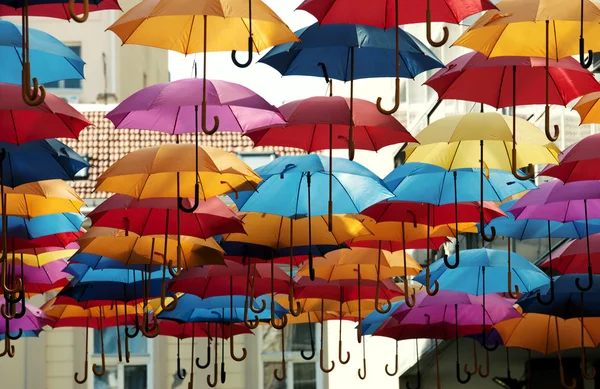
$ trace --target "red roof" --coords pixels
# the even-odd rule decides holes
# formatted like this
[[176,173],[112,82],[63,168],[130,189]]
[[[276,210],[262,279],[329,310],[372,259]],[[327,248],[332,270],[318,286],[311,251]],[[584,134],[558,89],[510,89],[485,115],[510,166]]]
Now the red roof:
[[[89,199],[107,198],[110,194],[103,192],[93,192],[96,180],[105,170],[109,166],[127,154],[138,149],[155,146],[164,143],[175,142],[175,137],[159,132],[134,129],[115,129],[111,121],[104,118],[106,112],[95,111],[83,113],[96,127],[89,127],[80,133],[79,140],[67,139],[60,139],[66,144],[81,155],[87,157],[90,164],[88,180],[78,180],[70,183],[82,198]],[[273,152],[278,156],[303,154],[302,150],[282,147],[261,147],[253,148],[253,144],[250,139],[233,132],[218,132],[209,136],[200,134],[200,145],[217,147],[233,153],[248,152]],[[194,134],[187,134],[180,137],[180,142],[193,142]]]

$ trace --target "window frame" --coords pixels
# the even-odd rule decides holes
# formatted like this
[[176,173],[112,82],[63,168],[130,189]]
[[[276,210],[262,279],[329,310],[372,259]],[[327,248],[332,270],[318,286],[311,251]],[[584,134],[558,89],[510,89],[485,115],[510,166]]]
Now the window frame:
[[[307,364],[314,364],[315,368],[315,377],[316,389],[324,389],[324,375],[319,366],[319,359],[317,354],[311,361],[304,360],[301,355],[301,351],[289,351],[286,346],[285,356],[286,364],[286,389],[294,389],[294,364],[306,363]],[[262,351],[259,353],[258,388],[264,389],[264,363],[277,363],[281,364],[281,351],[266,352]],[[315,345],[315,353],[318,354],[321,337],[321,323],[310,323],[314,325],[313,334]],[[263,326],[259,326],[260,331],[256,333],[258,350],[264,350],[263,345],[263,340],[264,332],[267,328]]]
[[[118,354],[105,354],[105,358],[106,368],[113,367],[117,368],[118,385],[116,389],[127,389],[124,384],[125,380],[125,366],[146,366],[147,371],[146,384],[145,389],[154,389],[154,339],[150,339],[143,337],[141,333],[137,336],[142,336],[147,342],[147,354],[137,354],[131,353],[129,363],[119,362]],[[89,328],[88,333],[89,342],[88,346],[89,350],[88,356],[89,360],[89,368],[91,369],[94,363],[101,365],[101,354],[94,354],[94,332],[99,330]],[[87,382],[87,389],[94,389],[95,376],[88,372],[90,378]],[[103,330],[112,329],[116,330],[115,327],[108,327]],[[124,342],[123,337],[120,341]],[[125,357],[123,354],[123,361]]]
[[[55,86],[50,86],[48,85],[53,83],[44,84],[44,87],[49,90],[55,92],[60,92],[64,93],[73,92],[79,92],[83,90],[83,79],[75,79],[67,81],[75,81],[79,82],[79,86],[75,88],[66,87],[67,80],[54,81],[59,85]],[[82,50],[82,42],[72,42],[70,43],[64,43],[65,45],[81,58]],[[79,53],[72,49],[75,47],[79,48]]]

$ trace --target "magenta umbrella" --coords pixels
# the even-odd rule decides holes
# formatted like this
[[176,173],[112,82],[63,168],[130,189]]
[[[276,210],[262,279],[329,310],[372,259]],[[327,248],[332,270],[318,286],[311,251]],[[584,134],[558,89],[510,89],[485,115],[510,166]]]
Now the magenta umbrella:
[[[470,52],[455,59],[444,68],[438,71],[424,83],[435,90],[438,94],[440,100],[450,99],[463,100],[483,103],[496,108],[505,108],[513,105],[513,73],[517,73],[518,81],[516,91],[516,96],[519,105],[529,105],[543,103],[545,98],[545,58],[504,56],[487,59],[485,55],[478,52]],[[591,72],[581,66],[579,62],[570,56],[557,61],[551,59],[549,70],[550,74],[549,103],[566,106],[568,102],[585,94],[600,90],[600,85]]]
[[[295,101],[282,105],[279,110],[287,122],[285,126],[274,127],[259,129],[253,128],[244,134],[254,141],[255,146],[285,146],[297,148],[310,152],[328,149],[345,149],[349,148],[348,129],[350,125],[350,99],[337,96],[318,96]],[[418,142],[399,121],[392,116],[383,114],[378,111],[376,105],[368,101],[360,99],[354,99],[353,113],[354,133],[353,139],[355,148],[366,150],[377,151],[386,146],[406,142]]]
[[[520,317],[520,313],[513,307],[515,300],[502,298],[499,294],[491,294],[476,296],[461,292],[447,291],[441,291],[432,297],[425,293],[416,294],[416,302],[413,308],[402,303],[381,326],[372,335],[389,337],[398,340],[425,338],[436,339],[442,339],[446,340],[481,333],[483,326],[484,333],[491,330],[494,325],[505,320]],[[458,381],[463,384],[467,383],[474,373],[464,369],[467,374],[467,378],[461,378],[458,341],[456,344],[456,376]]]
[[[213,236],[228,233],[245,233],[242,222],[236,214],[219,198],[210,198],[205,201],[200,200],[197,208],[191,213],[182,213],[177,219],[178,200],[174,198],[155,198],[138,200],[131,197],[119,194],[115,194],[101,204],[88,215],[94,226],[116,228],[123,229],[141,236],[166,234],[170,235],[179,233],[186,236],[191,236],[206,239]],[[188,200],[187,206],[194,201]]]
[[62,271],[67,267],[67,261],[63,259],[59,259],[48,263],[40,267],[34,266],[27,266],[27,265],[15,267],[15,276],[22,278],[27,290],[27,284],[37,284],[50,285],[68,277],[71,277],[71,274]]
[[186,79],[153,85],[145,88],[131,95],[105,116],[118,128],[134,128],[164,132],[173,135],[196,132],[198,125],[198,119],[201,115],[204,131],[206,126],[206,117],[217,117],[218,126],[222,131],[233,132],[242,132],[258,128],[263,128],[285,124],[284,120],[277,109],[251,90],[241,85],[229,82],[217,80],[206,80],[206,101],[205,106],[206,114],[198,115],[198,107],[203,105],[203,79],[195,78]]
[[[559,180],[552,180],[541,185],[535,190],[530,191],[517,201],[509,210],[517,219],[529,219],[548,220],[548,230],[550,230],[550,220],[565,222],[584,220],[587,250],[588,268],[588,286],[582,286],[580,278],[575,278],[577,288],[583,292],[590,290],[593,286],[593,271],[590,250],[589,218],[600,218],[600,181],[580,181],[565,183]],[[554,290],[553,283],[551,279],[550,290],[551,299],[547,302],[542,301],[538,293],[538,300],[543,304],[551,304],[554,299]],[[548,265],[552,273],[552,254],[550,245]]]
[[[25,331],[41,331],[42,327],[50,322],[49,318],[44,314],[42,310],[32,304],[26,303],[24,297],[22,300],[23,309],[21,313],[11,320],[7,318],[3,321],[0,321],[0,334],[4,334],[4,350],[0,353],[0,357],[7,355],[11,358],[15,356],[15,347],[11,345],[11,341],[19,339],[23,335]],[[2,310],[11,310],[4,305],[13,306],[16,304],[9,303],[4,297],[0,297],[0,305]],[[15,336],[13,330],[18,330]]]

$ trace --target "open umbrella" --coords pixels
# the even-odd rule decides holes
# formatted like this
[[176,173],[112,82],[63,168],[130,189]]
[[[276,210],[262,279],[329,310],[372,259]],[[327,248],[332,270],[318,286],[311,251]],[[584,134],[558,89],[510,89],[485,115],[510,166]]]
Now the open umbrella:
[[[79,15],[84,13],[85,9],[84,1],[77,3],[69,4],[69,2],[57,3],[34,2],[28,0],[27,12],[29,16],[42,17],[50,17],[58,19],[69,20],[73,19],[69,9],[72,7],[74,15]],[[23,11],[24,1],[19,0],[8,4],[0,3],[0,16],[21,16]],[[97,2],[92,1],[91,4],[88,0],[88,12],[92,12],[104,10],[122,10],[117,0],[104,0]],[[23,7],[18,9],[18,6]]]

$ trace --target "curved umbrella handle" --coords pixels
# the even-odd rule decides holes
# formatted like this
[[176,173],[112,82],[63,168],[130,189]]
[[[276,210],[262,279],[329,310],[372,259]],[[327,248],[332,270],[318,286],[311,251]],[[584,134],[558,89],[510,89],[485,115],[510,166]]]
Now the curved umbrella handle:
[[378,261],[376,273],[377,273],[375,289],[375,294],[374,301],[375,309],[378,313],[385,314],[391,310],[392,304],[389,298],[386,298],[386,308],[380,307],[379,301],[380,283],[381,258],[381,248],[378,251]]
[[[23,62],[22,79],[22,98],[25,103],[30,106],[38,106],[42,104],[45,100],[46,95],[46,91],[43,85],[39,85],[37,77],[31,80],[30,66],[30,62]],[[83,0],[86,2],[87,4],[87,0]],[[33,81],[33,87],[31,84]]]
[[186,377],[187,376],[187,372],[185,368],[181,369],[180,350],[180,340],[181,339],[177,338],[177,375],[179,379],[183,381]]
[[282,329],[286,327],[288,322],[287,315],[288,314],[286,314],[281,317],[281,324],[278,324],[274,318],[270,320],[270,323],[273,328],[281,330]]
[[86,318],[85,340],[85,351],[84,374],[82,379],[79,378],[79,373],[76,372],[74,375],[74,379],[76,383],[81,385],[82,384],[86,382],[88,377],[88,369],[89,341],[88,343],[89,337],[89,331],[88,318]]
[[276,380],[281,381],[285,380],[286,376],[286,370],[285,349],[285,335],[283,331],[282,330],[281,337],[281,352],[282,354],[281,359],[282,357],[281,362],[282,366],[281,375],[279,375],[279,372],[278,368],[274,369],[274,376]]
[[590,374],[587,373],[587,361],[585,349],[582,346],[581,353],[581,359],[580,366],[581,370],[582,378],[589,380],[594,379],[596,376],[596,369],[592,365]]
[[[171,276],[174,278],[178,277],[182,273],[183,269],[181,265],[181,251],[182,249],[180,244],[178,242],[177,255],[177,259],[176,264],[174,267],[173,261],[169,259],[167,268]],[[177,270],[173,269],[177,268]]]
[[[161,290],[161,300],[160,302],[162,310],[165,311],[169,312],[174,310],[177,306],[179,297],[175,294],[171,295],[173,300],[168,304],[166,304],[166,285],[165,278],[163,278],[163,284]],[[164,277],[165,269],[166,265],[164,268],[163,266],[163,275]]]
[[470,381],[472,376],[471,373],[467,372],[467,378],[463,379],[461,376],[461,372],[460,363],[458,360],[456,363],[456,377],[458,382],[462,384],[466,384]]
[[460,247],[458,241],[458,236],[456,237],[455,252],[455,260],[454,264],[449,263],[449,258],[447,254],[444,254],[443,258],[445,266],[449,268],[450,269],[455,269],[459,266],[460,260]]
[[68,5],[69,12],[70,16],[75,22],[79,23],[83,23],[88,19],[89,13],[89,1],[87,0],[83,0],[83,13],[81,17],[77,15],[75,11],[74,6],[75,1],[73,0],[69,0]]
[[[483,211],[482,207],[480,214],[480,232],[482,239],[488,242],[492,242],[495,239],[496,235],[496,230],[495,226],[490,226],[491,234],[490,236],[487,235],[485,231],[485,223]],[[483,197],[482,199],[482,205],[483,203]]]
[[553,280],[551,278],[550,291],[550,298],[548,301],[544,301],[541,296],[541,293],[539,292],[538,291],[536,297],[539,303],[546,306],[551,305],[554,301],[555,297],[553,284]]
[[376,102],[378,111],[383,114],[387,115],[391,115],[396,112],[399,108],[400,102],[400,79],[398,76],[395,81],[395,103],[391,110],[387,110],[381,107],[382,99],[382,97],[378,97]]
[[385,371],[388,376],[395,376],[398,372],[398,341],[396,341],[395,352],[395,362],[394,367],[395,365],[393,372],[390,372],[389,369],[389,364],[386,364],[385,367]]
[[519,285],[515,284],[514,286],[515,290],[513,293],[512,289],[513,285],[512,280],[512,274],[510,262],[511,258],[510,238],[508,238],[508,271],[507,275],[508,293],[511,298],[516,299],[517,299],[520,292]]
[[481,378],[486,378],[488,377],[490,373],[490,368],[489,353],[490,352],[486,351],[486,369],[484,374],[483,367],[483,365],[479,366],[478,372]]
[[405,304],[410,308],[414,307],[416,303],[416,297],[414,291],[411,295],[410,290],[406,276],[403,278],[404,288],[405,300]]
[[325,373],[329,373],[334,370],[335,365],[335,361],[332,360],[331,363],[331,368],[327,368],[324,364],[324,350],[322,349],[320,349],[320,366],[321,370]]
[[212,375],[214,376],[214,380],[215,381],[211,382],[211,374],[207,374],[207,382],[208,386],[212,388],[216,387],[216,386],[218,382],[218,338],[219,337],[215,336],[215,343],[214,347],[215,351],[214,356],[214,370]]
[[350,358],[351,355],[349,351],[346,351],[346,359],[343,359],[342,354],[343,354],[342,349],[342,347],[343,343],[341,339],[338,342],[338,359],[341,364],[346,364],[349,362]]
[[19,328],[17,334],[18,335],[12,335],[10,331],[7,331],[5,335],[7,337],[11,339],[9,340],[17,340],[21,338],[23,334],[23,329],[21,328]]
[[[134,338],[137,337],[140,331],[140,328],[139,317],[136,313],[135,318],[135,324],[133,333],[131,333],[130,334],[129,329],[126,325],[125,329],[125,333],[126,337],[130,338]],[[137,311],[137,307],[136,305],[136,309]]]
[[246,359],[247,355],[247,351],[245,347],[242,348],[242,356],[238,358],[235,354],[234,345],[233,327],[230,327],[230,337],[229,341],[230,355],[233,360],[237,362],[240,362]]
[[[432,285],[431,281],[431,277],[429,265],[426,269],[426,293],[430,296],[435,296],[439,291],[439,284],[438,280],[434,280]],[[446,263],[447,261],[447,255],[444,262]],[[430,287],[433,285],[433,288]]]
[[198,356],[195,360],[195,362],[196,366],[200,369],[205,369],[209,367],[211,362],[211,343],[209,339],[207,347],[207,361],[204,365],[200,364],[200,360]]
[[149,321],[149,314],[148,312],[144,312],[142,319],[141,327],[141,331],[144,336],[151,339],[157,337],[160,333],[160,326],[159,322],[155,320],[154,325],[150,328]]
[[[489,352],[491,351],[495,351],[499,346],[499,342],[496,340],[493,346],[488,346],[485,341],[482,345],[485,350]],[[487,339],[487,335],[486,333],[485,339]]]
[[311,352],[310,356],[306,356],[304,352],[305,352],[305,350],[301,350],[301,356],[303,359],[308,361],[313,359],[315,355],[315,348],[314,339],[310,317],[310,312],[308,315],[308,320],[310,339]]
[[358,369],[358,375],[361,380],[363,380],[366,378],[367,372],[366,358],[364,356],[363,358],[363,367]]
[[249,66],[252,62],[253,56],[253,48],[254,44],[252,35],[251,34],[248,38],[248,58],[246,62],[242,63],[238,61],[236,57],[237,51],[235,50],[234,49],[231,53],[231,57],[232,61],[237,67],[241,68],[245,68]]
[[290,284],[289,289],[288,299],[289,305],[289,311],[292,316],[297,317],[302,313],[302,309],[301,305],[299,301],[294,301],[294,291],[293,280]]
[[[207,125],[207,121],[206,117],[207,111],[207,105],[205,100],[203,100],[202,105],[202,118],[201,122],[202,130],[206,135],[211,135],[215,133],[219,128],[220,123],[218,115],[213,117],[214,122],[212,130],[208,130]],[[250,61],[252,56],[250,54]]]
[[[263,312],[266,308],[266,301],[264,300],[260,300],[260,304],[261,304],[260,308],[254,308],[254,304],[250,304],[249,307],[252,312],[259,314]],[[252,301],[256,302],[254,301],[257,301],[253,299]],[[249,297],[252,299],[252,296]],[[252,289],[253,291],[253,288]]]
[[[565,381],[565,377],[564,370],[562,363],[562,358],[559,357],[559,373],[561,386],[566,389],[575,389],[576,385],[576,379],[572,378],[571,384],[567,384]],[[560,355],[560,351],[558,351],[559,356]]]
[[101,310],[99,319],[100,321],[100,326],[99,330],[100,334],[101,350],[101,365],[99,370],[97,364],[94,363],[92,366],[92,371],[95,376],[100,377],[104,375],[106,371],[106,365],[104,347],[103,329],[102,322],[102,312]]
[[[581,280],[578,276],[575,280],[576,288],[583,292],[585,292],[591,290],[593,286],[593,276],[592,269],[591,265],[589,266],[588,267],[588,283],[586,287],[581,286]],[[589,251],[588,254],[589,256]]]
[[550,119],[548,116],[546,120],[545,132],[548,140],[552,141],[553,142],[557,140],[559,138],[560,134],[560,129],[559,125],[554,125],[554,134],[550,134]]
[[580,46],[579,59],[580,63],[583,68],[587,69],[592,65],[593,61],[593,52],[592,50],[588,50],[588,57],[586,60],[585,55],[585,49],[584,38],[580,36]]
[[200,187],[199,183],[196,183],[194,189],[194,201],[193,205],[189,208],[187,208],[184,204],[184,198],[179,196],[178,201],[178,208],[182,211],[186,213],[192,213],[196,211],[199,205],[199,199]]
[[533,178],[535,173],[534,168],[534,166],[530,163],[528,164],[526,172],[524,176],[520,175],[519,170],[517,167],[517,153],[516,146],[513,142],[512,157],[511,170],[514,177],[522,181],[526,181],[531,179]]
[[476,346],[476,342],[477,341],[473,340],[473,348],[474,366],[473,371],[470,371],[467,363],[464,364],[464,368],[463,369],[465,373],[472,375],[477,374],[478,370],[482,367],[478,364]]
[[441,40],[437,41],[433,40],[432,35],[431,19],[430,0],[427,1],[426,20],[426,29],[427,39],[430,45],[434,47],[441,47],[448,41],[449,35],[449,30],[445,25],[443,28],[443,36]]

